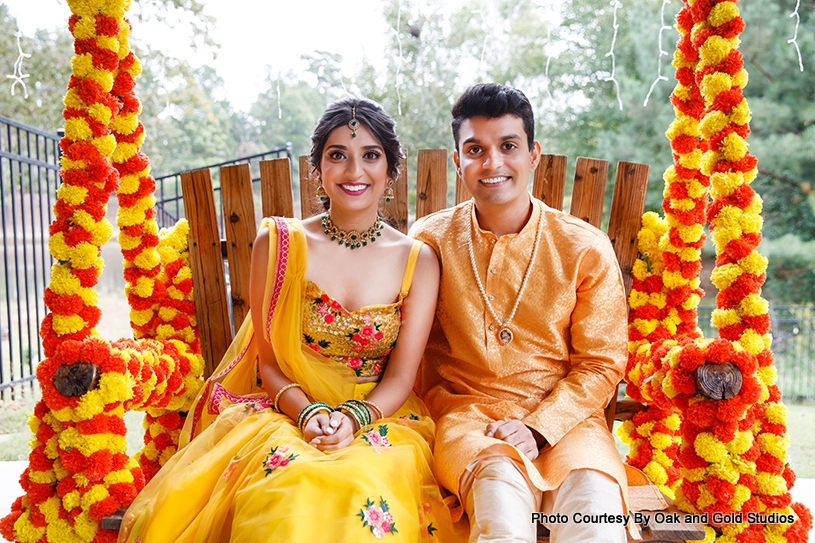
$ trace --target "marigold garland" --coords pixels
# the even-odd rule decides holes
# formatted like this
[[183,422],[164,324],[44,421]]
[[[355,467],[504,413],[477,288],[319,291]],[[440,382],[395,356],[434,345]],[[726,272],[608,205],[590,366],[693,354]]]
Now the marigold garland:
[[[116,541],[117,532],[98,529],[101,518],[130,503],[144,484],[175,451],[184,415],[202,384],[203,362],[198,345],[187,244],[188,226],[184,220],[159,236],[153,208],[155,183],[149,176],[149,160],[139,151],[144,131],[137,117],[141,107],[133,91],[133,79],[141,69],[128,44],[130,25],[123,17],[130,0],[68,1],[73,13],[68,24],[75,40],[74,72],[65,98],[62,183],[55,206],[56,219],[51,226],[50,250],[56,261],[44,300],[51,311],[40,327],[47,358],[36,369],[44,394],[29,422],[32,433],[30,463],[20,481],[25,494],[13,504],[11,513],[0,521],[0,535],[13,542]],[[108,195],[117,188],[121,176],[118,219],[133,329],[139,339],[103,340],[93,330],[100,316],[94,287],[103,267],[99,248],[110,239],[111,227],[105,218]],[[54,388],[54,374],[59,366],[91,362],[98,367],[98,385],[78,398],[65,397]],[[145,447],[136,460],[127,457],[123,413],[129,409],[147,410]]]
[[[662,432],[654,432],[656,419],[674,411],[680,414],[682,443],[678,458],[682,477],[674,502],[683,510],[693,512],[750,512],[796,514],[794,524],[707,526],[705,541],[807,541],[813,515],[801,504],[792,504],[789,492],[796,476],[786,463],[786,410],[781,403],[770,348],[768,303],[759,296],[767,261],[756,250],[761,238],[761,200],[749,186],[756,174],[757,160],[746,151],[750,112],[742,93],[748,78],[736,46],[744,25],[734,1],[687,0],[676,21],[681,34],[674,61],[678,83],[671,99],[678,117],[667,132],[674,155],[674,165],[666,171],[665,209],[667,221],[646,213],[640,235],[640,257],[633,269],[634,280],[630,301],[630,358],[626,373],[628,395],[649,405],[647,410],[622,426],[620,434],[632,446],[628,461],[642,467],[649,466],[657,482],[668,479],[661,469],[671,442]],[[712,279],[719,292],[713,318],[721,339],[702,339],[696,329],[696,306],[698,302],[698,270],[705,218],[709,221],[718,256]],[[693,371],[702,363],[734,362],[742,373],[743,387],[734,399],[714,401],[697,394]],[[708,183],[713,200],[705,213]]]

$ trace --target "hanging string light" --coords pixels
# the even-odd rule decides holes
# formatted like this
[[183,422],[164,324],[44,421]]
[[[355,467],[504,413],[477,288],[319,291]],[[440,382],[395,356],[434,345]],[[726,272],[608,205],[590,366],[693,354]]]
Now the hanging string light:
[[800,8],[800,0],[798,0],[794,12],[789,16],[796,18],[796,22],[794,34],[793,38],[789,39],[786,43],[792,43],[795,47],[797,53],[799,66],[799,69],[802,73],[804,70],[800,49],[797,40],[798,30],[800,23],[799,6]]
[[14,64],[14,75],[6,75],[6,78],[13,79],[11,90],[12,97],[15,95],[15,88],[18,83],[22,86],[24,94],[24,98],[28,99],[27,87],[25,83],[26,78],[30,77],[30,74],[23,73],[23,67],[22,65],[25,58],[30,58],[32,54],[24,53],[20,43],[21,33],[19,31],[15,33],[18,51],[19,54]]
[[399,59],[397,63],[397,67],[395,80],[395,84],[397,95],[397,109],[400,116],[402,115],[400,85],[401,87],[401,67],[404,62],[402,44],[399,28],[401,27],[401,17],[402,5],[400,0],[398,6],[397,21],[396,28],[392,29],[396,35],[399,51]]
[[620,111],[623,111],[623,104],[620,95],[619,84],[616,78],[616,62],[615,47],[619,25],[617,21],[617,11],[623,5],[617,0],[612,0],[611,5],[614,9],[613,14],[613,30],[614,30],[612,42],[610,50],[605,56],[610,56],[612,60],[612,68],[611,75],[603,81],[611,81],[614,83],[616,91],[616,95]]
[[658,60],[657,58],[658,72],[657,77],[652,84],[644,100],[643,107],[647,107],[650,97],[656,86],[661,81],[668,81],[668,78],[662,75],[662,65],[661,61],[663,56],[667,56],[670,54],[662,48],[662,38],[664,30],[669,30],[673,27],[665,25],[665,9],[666,5],[670,4],[672,0],[663,0],[660,12],[660,16],[661,26],[658,35]]

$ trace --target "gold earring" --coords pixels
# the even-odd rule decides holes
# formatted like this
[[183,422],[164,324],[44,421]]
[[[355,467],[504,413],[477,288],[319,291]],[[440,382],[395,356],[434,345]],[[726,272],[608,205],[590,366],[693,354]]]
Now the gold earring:
[[389,202],[396,197],[393,190],[393,183],[394,183],[393,179],[389,178],[386,188],[383,193],[386,203],[390,203]]
[[325,202],[329,197],[322,184],[320,184],[317,189],[315,195],[323,202]]

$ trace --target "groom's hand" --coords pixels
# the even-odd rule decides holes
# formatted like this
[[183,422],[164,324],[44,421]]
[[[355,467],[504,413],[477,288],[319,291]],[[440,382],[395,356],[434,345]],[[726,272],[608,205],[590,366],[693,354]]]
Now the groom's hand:
[[489,437],[494,437],[510,444],[514,446],[530,460],[534,460],[539,455],[539,448],[546,444],[546,440],[539,433],[526,426],[521,420],[514,419],[498,421],[488,424],[485,435]]

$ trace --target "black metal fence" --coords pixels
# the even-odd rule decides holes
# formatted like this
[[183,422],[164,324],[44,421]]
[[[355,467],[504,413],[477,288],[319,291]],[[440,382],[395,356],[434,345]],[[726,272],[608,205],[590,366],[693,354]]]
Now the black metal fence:
[[43,355],[39,334],[39,325],[46,313],[43,298],[44,289],[49,284],[52,259],[48,250],[48,227],[53,219],[52,208],[59,184],[59,137],[0,116],[0,220],[2,224],[2,259],[3,271],[0,275],[2,298],[0,302],[0,396],[5,398],[33,390],[35,383],[34,368]]

